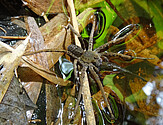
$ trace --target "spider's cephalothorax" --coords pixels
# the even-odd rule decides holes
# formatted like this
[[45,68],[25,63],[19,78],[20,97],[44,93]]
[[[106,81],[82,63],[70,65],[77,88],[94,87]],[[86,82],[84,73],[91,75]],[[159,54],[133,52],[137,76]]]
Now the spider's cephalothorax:
[[87,51],[83,52],[83,53],[80,58],[82,61],[89,64],[90,63],[95,63],[96,66],[100,66],[102,62],[102,59],[101,59],[99,54],[97,52],[93,51]]

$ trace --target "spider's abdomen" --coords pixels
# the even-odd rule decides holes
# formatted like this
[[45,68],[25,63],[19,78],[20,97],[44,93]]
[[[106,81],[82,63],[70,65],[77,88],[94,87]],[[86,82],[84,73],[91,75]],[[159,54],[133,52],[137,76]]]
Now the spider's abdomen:
[[82,61],[86,63],[96,63],[97,67],[98,66],[100,65],[102,61],[100,57],[96,52],[92,51],[86,51],[82,54],[81,59]]
[[83,53],[83,49],[76,45],[72,44],[68,46],[68,51],[69,51],[75,55],[75,56],[80,57]]

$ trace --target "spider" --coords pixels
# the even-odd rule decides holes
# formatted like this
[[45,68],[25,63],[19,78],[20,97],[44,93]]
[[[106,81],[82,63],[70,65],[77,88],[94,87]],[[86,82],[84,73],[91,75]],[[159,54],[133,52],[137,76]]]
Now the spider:
[[[123,40],[136,29],[140,26],[137,24],[132,24],[128,25],[122,29],[117,33],[116,34],[112,40],[104,44],[93,50],[93,36],[95,29],[96,21],[94,18],[92,28],[90,35],[90,37],[88,43],[88,49],[82,49],[82,48],[78,46],[73,44],[69,45],[67,51],[65,50],[60,51],[54,50],[55,51],[49,50],[42,50],[32,53],[47,52],[63,52],[67,54],[77,60],[77,61],[74,65],[75,67],[78,63],[81,67],[81,77],[82,79],[85,75],[85,73],[88,69],[90,71],[98,85],[102,93],[103,98],[110,113],[111,117],[111,119],[114,119],[114,115],[112,110],[109,104],[103,88],[103,85],[98,74],[96,73],[104,66],[110,67],[108,68],[111,69],[116,69],[120,71],[134,75],[144,81],[146,81],[145,79],[140,76],[137,75],[109,61],[108,56],[111,57],[115,57],[129,59],[129,60],[134,59],[150,59],[148,58],[140,57],[136,57],[128,55],[124,55],[124,54],[110,52],[106,51],[109,48],[117,44]],[[76,106],[74,111],[75,113],[77,109],[79,104],[82,93],[82,80],[80,80],[80,87],[78,97],[76,104]],[[65,28],[70,28],[75,35],[77,35],[81,43],[84,43],[82,38],[80,34],[74,30],[74,29],[71,24],[67,24],[69,25]],[[75,77],[77,77],[77,68],[74,68]],[[30,55],[31,53],[28,54],[28,53],[24,55]],[[125,35],[124,33],[125,31]]]
[[[99,69],[102,69],[102,67],[106,66],[110,68],[111,69],[117,69],[123,72],[131,74],[143,80],[143,81],[147,81],[145,79],[140,76],[137,75],[113,63],[111,63],[107,57],[109,56],[114,57],[119,57],[131,60],[132,59],[146,59],[148,58],[139,57],[135,57],[127,55],[116,53],[104,51],[106,50],[114,45],[118,43],[128,36],[130,34],[136,29],[137,29],[139,25],[137,24],[132,24],[128,25],[122,29],[116,34],[112,40],[97,48],[93,50],[93,36],[95,28],[95,20],[94,20],[88,44],[88,49],[86,50],[84,50],[80,47],[76,45],[72,44],[68,46],[68,51],[65,51],[66,53],[75,59],[77,59],[78,63],[82,66],[81,73],[81,78],[83,78],[85,74],[84,74],[88,69],[97,83],[102,93],[103,98],[110,113],[111,117],[111,119],[114,119],[114,115],[112,110],[109,104],[106,95],[105,97],[105,92],[103,88],[103,85],[97,72],[99,72]],[[72,32],[78,36],[81,43],[84,43],[80,34],[77,33],[72,26],[73,25],[68,25],[68,26],[72,31]],[[75,110],[77,110],[77,108],[79,101],[81,97],[82,86],[82,82],[79,91],[78,100],[76,104]],[[125,31],[128,31],[125,35],[121,36]],[[76,69],[73,70],[76,71]],[[75,63],[74,65],[76,65]],[[76,74],[75,76],[77,76]]]

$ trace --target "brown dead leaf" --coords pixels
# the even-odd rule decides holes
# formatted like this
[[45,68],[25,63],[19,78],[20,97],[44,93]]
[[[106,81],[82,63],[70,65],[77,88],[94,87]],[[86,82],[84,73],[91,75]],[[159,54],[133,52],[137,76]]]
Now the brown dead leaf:
[[29,0],[23,0],[24,4],[25,5],[27,6],[38,15],[39,15],[41,16],[44,12],[44,14],[48,13],[47,14],[51,13],[55,14],[56,13],[63,13],[62,4],[62,0],[51,0],[53,1],[41,0],[42,1],[38,0],[31,0],[33,1]]
[[[40,53],[28,56],[29,58],[22,57],[25,59],[27,66],[32,69],[35,73],[36,74],[38,74],[54,84],[50,84],[46,84],[46,97],[47,101],[46,110],[46,118],[47,124],[52,123],[50,122],[54,121],[54,117],[56,117],[57,108],[55,104],[60,104],[57,102],[57,98],[52,98],[54,97],[55,89],[55,84],[57,84],[65,86],[69,83],[69,81],[65,81],[61,78],[57,77],[55,73],[50,71],[49,68],[50,68],[57,62],[59,58],[64,53]],[[47,47],[48,49],[52,49],[57,48],[57,50],[62,49],[63,51],[66,34],[66,29],[62,30],[62,25],[66,25],[67,21],[67,19],[64,14],[59,14],[39,29],[34,19],[34,18],[29,17],[25,20],[28,24],[28,32],[32,32],[30,44],[27,51],[29,52],[33,52],[39,50],[45,49]],[[25,84],[27,90],[30,94],[31,98],[36,102],[41,88],[42,83],[38,83],[38,81],[36,82],[30,82]],[[26,77],[26,80],[32,81],[31,77],[32,71],[29,76],[27,73],[26,75],[24,71],[23,73]],[[40,81],[40,82],[44,80],[42,78],[38,80]],[[36,80],[37,75],[33,75],[32,77],[36,76],[35,79]],[[68,39],[69,41],[68,40],[69,44],[72,41]],[[33,60],[31,62],[30,58],[31,59]],[[28,69],[25,67],[24,67],[24,68]],[[50,82],[45,82],[48,83]]]
[[62,31],[64,25],[65,27],[67,24],[67,18],[64,14],[60,13],[58,15],[53,18],[47,23],[41,27],[39,28],[42,34],[42,37],[43,35],[45,41],[46,41],[45,43],[49,42],[48,40],[52,38],[60,32]]
[[[43,82],[43,78],[38,74],[28,67],[22,67],[24,68],[18,67],[18,69],[17,70],[19,79],[21,79],[21,82],[30,82],[28,81],[35,82]],[[27,75],[28,73],[28,77]]]
[[0,80],[0,103],[3,98],[7,90],[11,80],[14,74],[14,71],[18,66],[20,62],[21,58],[25,51],[28,41],[30,37],[27,37],[26,40],[24,40],[22,44],[21,44],[15,49],[11,48],[11,47],[4,43],[0,42],[0,46],[7,48],[9,51],[13,51],[4,55],[3,56],[0,60],[0,65],[1,63],[2,67],[0,70],[0,75],[1,73]]
[[[52,60],[51,58],[47,59],[49,58],[45,55],[48,55],[48,53],[38,53],[40,54],[36,54],[28,56],[28,58],[26,57],[21,58],[23,59],[23,60],[27,65],[29,67],[33,70],[38,74],[44,78],[45,78],[51,82],[55,84],[64,85],[68,85],[66,84],[70,81],[64,81],[63,79],[59,78],[57,78],[55,73],[49,70],[48,60]],[[31,39],[28,45],[28,52],[31,51],[35,51],[40,50],[47,46],[48,46],[48,45],[45,45],[44,40],[40,31],[33,17],[27,17],[26,22],[28,22],[28,32],[32,32],[31,37]],[[50,41],[49,44],[50,44],[49,47],[57,47],[55,46],[59,44],[56,42],[61,41],[63,45],[64,38],[62,37],[61,39],[60,36],[64,36],[62,31],[62,35],[59,35],[59,39],[59,40],[54,42],[55,41]],[[55,62],[51,63],[51,67],[52,66],[56,63],[53,63]],[[27,74],[26,77],[30,80],[29,76]],[[58,58],[54,57],[58,62],[59,56]],[[64,29],[64,33],[66,32]],[[54,46],[51,45],[54,44]],[[54,54],[55,56],[57,55],[55,54]]]
[[[106,105],[103,98],[101,91],[98,92],[92,96],[94,100],[96,100],[100,109],[103,110],[103,107],[106,107]],[[112,91],[109,87],[105,86],[103,87],[105,92],[106,97],[108,97],[108,96]],[[102,104],[102,102],[103,102],[103,103]]]
[[[44,50],[45,49],[50,49],[63,50],[67,49],[67,48],[71,43],[71,39],[70,30],[66,31],[66,29],[62,27],[66,25],[67,25],[67,19],[65,15],[61,13],[56,16],[51,20],[43,26],[40,29],[40,30],[43,35],[45,42]],[[49,67],[50,68],[56,63],[63,54],[63,53],[56,52],[54,53],[46,53]]]
[[55,73],[42,67],[42,66],[36,63],[31,61],[27,58],[23,57],[22,60],[23,58],[24,64],[25,62],[28,66],[29,67],[33,70],[38,74],[42,76],[42,77],[55,84],[62,85],[60,86],[65,86],[69,83],[68,79],[67,81],[65,81],[61,78],[57,77]]
[[[157,52],[154,50],[152,49],[156,49],[152,46],[157,43],[157,36],[156,34],[151,36],[147,35],[149,34],[144,28],[142,29],[141,30],[137,37],[130,42],[126,44],[127,50],[134,50],[138,57],[152,58],[154,59],[149,59],[148,61],[155,65],[160,66],[158,67],[163,68],[160,63],[161,63],[161,60],[155,55],[160,52],[158,50]],[[136,32],[134,32],[134,33],[127,37],[125,41],[128,41],[129,40],[136,35]],[[131,63],[136,63],[141,61],[143,60],[136,60]],[[151,52],[155,51],[155,53],[154,54]],[[149,48],[150,47],[152,48]]]
[[[159,109],[159,105],[156,103],[154,103],[155,98],[156,97],[152,97],[152,94],[151,96],[152,98],[150,99],[150,103],[149,101],[148,104],[146,99],[140,99],[136,100],[136,104],[137,103],[139,108],[135,107],[134,110],[137,111],[141,112],[146,116],[157,116],[158,114]],[[140,79],[136,78],[135,77],[134,82],[132,79],[129,84],[132,92],[133,94],[139,92],[142,88],[143,87],[146,85],[146,82],[142,82]],[[144,91],[143,93],[140,94],[143,94],[138,96],[142,96],[138,98],[144,97],[143,96],[145,95]]]
[[6,120],[10,121],[10,123],[15,124],[20,124],[27,125],[28,123],[26,116],[26,112],[27,110],[31,110],[37,108],[37,107],[30,99],[25,90],[22,86],[21,84],[15,76],[12,79],[12,80],[0,105],[0,118],[2,118]]

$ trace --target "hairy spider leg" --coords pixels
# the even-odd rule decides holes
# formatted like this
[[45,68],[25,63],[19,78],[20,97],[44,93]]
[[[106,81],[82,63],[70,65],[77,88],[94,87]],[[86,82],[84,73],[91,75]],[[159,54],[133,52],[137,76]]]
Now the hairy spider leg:
[[113,36],[112,40],[116,40],[119,36],[120,38],[120,35],[124,35],[122,34],[129,32],[131,29],[136,28],[137,29],[139,25],[140,24],[130,24],[128,25],[123,28]]
[[[83,68],[81,70],[81,75],[79,76],[80,78],[80,84],[81,82],[80,87],[78,94],[77,100],[74,111],[74,114],[76,114],[78,107],[80,102],[83,89],[83,80],[85,76],[85,73],[88,67],[89,66],[83,66]],[[74,119],[75,115],[72,117],[72,121]]]
[[[102,93],[104,100],[111,115],[111,119],[114,119],[115,118],[113,114],[112,110],[108,102],[107,98],[105,94],[105,92],[103,88],[103,86],[99,77],[96,73],[95,71],[96,70],[98,69],[96,67],[95,69],[94,71],[93,66],[94,67],[96,66],[94,66],[90,64],[89,67],[89,69],[95,80],[97,82],[100,89]],[[90,39],[89,37],[89,42],[88,51],[93,51],[93,37],[95,28],[95,24],[96,20],[94,16],[93,25],[91,30]]]
[[28,52],[22,55],[25,56],[26,56],[35,54],[45,52],[62,52],[66,53],[66,50],[58,50],[60,51],[53,49],[55,50],[51,49],[42,49],[44,50],[40,50],[33,52]]
[[121,58],[125,58],[130,60],[131,59],[140,59],[144,60],[149,59],[154,59],[152,58],[138,57],[136,57],[132,56],[119,53],[109,52],[106,51],[101,53],[100,52],[101,56],[109,56],[119,58],[120,57]]
[[104,70],[108,69],[108,70],[112,69],[116,69],[123,72],[133,75],[142,80],[146,82],[147,82],[144,78],[136,74],[132,73],[132,72],[121,67],[117,65],[110,62],[103,62],[100,68],[100,70],[102,70],[106,69]]
[[92,30],[91,28],[91,32],[89,40],[88,51],[92,51],[93,49],[93,38],[95,27],[96,19],[94,15]]
[[[132,30],[127,33],[123,36],[112,40],[95,49],[94,51],[99,52],[104,49],[109,48],[107,47],[112,47],[114,45],[118,42],[122,40],[128,36],[130,34],[136,29],[137,29],[137,24],[131,24],[133,25],[129,25],[133,27]],[[120,29],[120,31],[118,33],[122,31]],[[127,28],[129,27],[127,26],[126,26]],[[123,27],[123,29],[124,29],[124,28]]]
[[85,44],[83,40],[81,35],[75,30],[71,24],[69,24],[65,27],[66,29],[70,28],[73,33],[78,36],[79,40],[82,44],[84,49],[85,49]]
[[89,69],[91,73],[94,77],[94,78],[98,84],[99,87],[102,93],[104,100],[111,115],[111,119],[114,119],[115,118],[113,114],[112,110],[109,104],[106,96],[105,93],[103,86],[99,77],[94,70],[92,66],[90,66]]
[[79,79],[76,79],[80,76],[78,76],[78,72],[77,67],[78,69],[77,64],[77,59],[75,59],[73,65],[74,71],[75,83],[79,84]]

